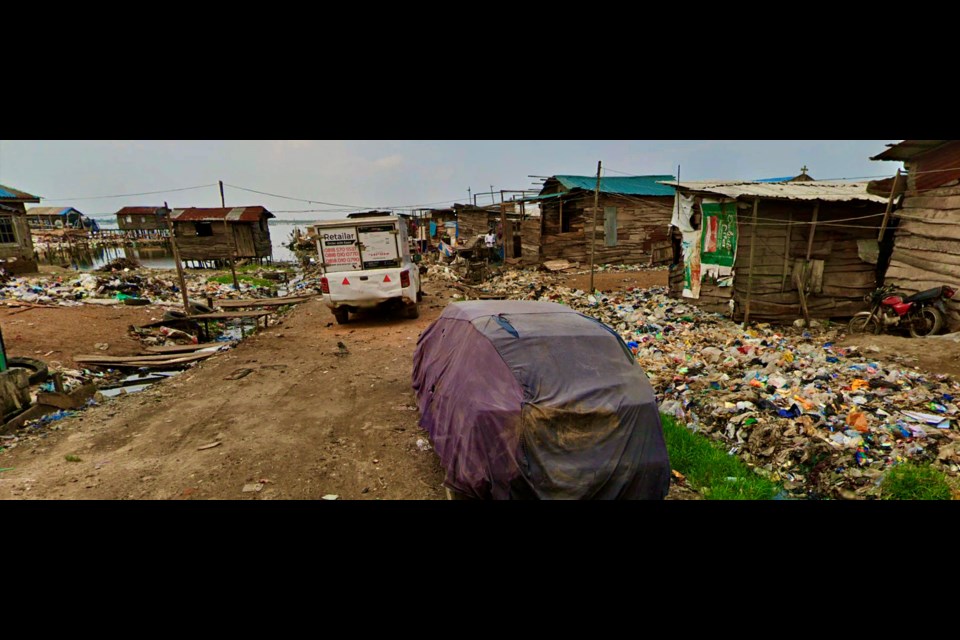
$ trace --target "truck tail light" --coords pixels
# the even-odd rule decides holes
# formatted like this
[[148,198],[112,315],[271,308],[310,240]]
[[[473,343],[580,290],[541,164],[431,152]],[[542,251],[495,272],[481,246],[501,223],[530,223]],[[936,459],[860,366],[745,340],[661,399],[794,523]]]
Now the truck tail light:
[[401,288],[405,288],[410,286],[410,275],[408,270],[403,270],[400,274],[400,278]]
[[956,292],[956,290],[948,286],[944,286],[943,292],[946,298],[953,298]]
[[329,282],[327,277],[321,277],[321,289],[322,293],[329,294],[330,292]]

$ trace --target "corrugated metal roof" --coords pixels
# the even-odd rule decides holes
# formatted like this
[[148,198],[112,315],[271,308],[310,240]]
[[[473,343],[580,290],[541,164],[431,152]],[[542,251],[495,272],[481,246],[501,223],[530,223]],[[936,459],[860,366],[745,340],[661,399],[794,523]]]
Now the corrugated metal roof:
[[71,211],[76,211],[78,214],[83,215],[72,207],[33,207],[26,210],[26,215],[29,216],[33,215],[56,216],[66,216]]
[[557,193],[542,195],[520,198],[513,201],[517,202],[527,202],[543,200],[560,197],[567,192],[561,192]]
[[867,182],[850,183],[846,182],[805,182],[765,183],[745,181],[670,181],[669,184],[693,191],[710,193],[736,199],[742,197],[755,197],[773,199],[845,202],[858,201],[887,202],[886,198],[867,193]]
[[39,202],[40,198],[25,192],[9,187],[0,184],[0,199],[24,201],[27,202]]
[[378,217],[328,220],[315,222],[313,228],[320,228],[344,226],[365,225],[369,223],[380,223],[393,222],[399,219],[395,216],[382,216]]
[[905,161],[942,145],[951,141],[947,140],[905,140],[897,144],[889,145],[887,150],[875,156],[871,157],[871,160]]
[[[671,175],[647,175],[643,176],[602,177],[600,183],[600,192],[605,193],[644,196],[674,196],[674,189],[661,183],[665,181],[676,179]],[[597,181],[596,176],[583,176],[557,175],[553,177],[568,189],[578,188],[591,191],[595,190]]]
[[163,207],[157,206],[152,207],[146,206],[133,206],[129,207],[124,207],[115,214],[119,216],[124,215],[155,215],[158,211],[163,209]]
[[248,222],[258,221],[264,215],[268,218],[275,218],[273,214],[260,205],[250,207],[224,208],[197,208],[175,209],[170,214],[171,219],[177,221],[217,221],[222,220]]

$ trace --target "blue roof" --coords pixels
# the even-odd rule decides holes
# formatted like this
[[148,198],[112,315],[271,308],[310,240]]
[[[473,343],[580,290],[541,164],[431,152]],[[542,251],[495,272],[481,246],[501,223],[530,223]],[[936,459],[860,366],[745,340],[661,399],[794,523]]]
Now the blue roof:
[[11,187],[0,185],[0,198],[31,202],[40,202],[38,197]]
[[786,177],[770,178],[753,180],[755,181],[752,182],[769,183],[787,182],[791,180],[796,176],[788,176]]
[[[671,175],[646,175],[644,176],[602,177],[600,183],[600,192],[606,193],[645,196],[674,196],[675,188],[668,185],[658,184],[659,181],[671,181],[676,179]],[[557,175],[553,177],[569,190],[576,188],[592,191],[596,188],[597,176],[583,176]]]

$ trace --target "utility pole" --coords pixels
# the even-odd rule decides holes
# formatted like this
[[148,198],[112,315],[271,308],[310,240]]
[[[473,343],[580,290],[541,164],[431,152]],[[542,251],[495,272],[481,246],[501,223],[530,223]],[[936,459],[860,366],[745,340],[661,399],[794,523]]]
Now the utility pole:
[[191,315],[191,311],[188,300],[188,295],[179,252],[171,217],[171,212],[165,200],[164,205],[164,214],[169,233],[180,285],[185,314]]
[[601,161],[598,161],[597,180],[595,192],[592,222],[591,242],[590,263],[590,294],[592,295],[594,291],[594,269],[595,247],[595,242],[596,224],[598,204],[601,173]]
[[[224,219],[225,231],[229,239],[233,246],[231,250],[231,256],[229,262],[235,290],[239,291],[240,287],[235,269],[236,241],[235,237],[232,237],[227,219],[225,214]],[[222,208],[226,209],[225,204],[223,183],[220,179],[219,184]]]

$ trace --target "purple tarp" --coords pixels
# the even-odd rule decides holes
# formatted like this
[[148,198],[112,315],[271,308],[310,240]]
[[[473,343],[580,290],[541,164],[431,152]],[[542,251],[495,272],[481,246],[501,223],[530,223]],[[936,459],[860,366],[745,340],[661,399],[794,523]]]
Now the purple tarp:
[[556,303],[527,301],[475,301],[450,304],[419,339],[414,357],[413,385],[421,415],[420,426],[429,433],[446,473],[446,485],[459,493],[480,499],[663,499],[669,487],[670,467],[654,393],[645,375],[619,337],[602,323]]

